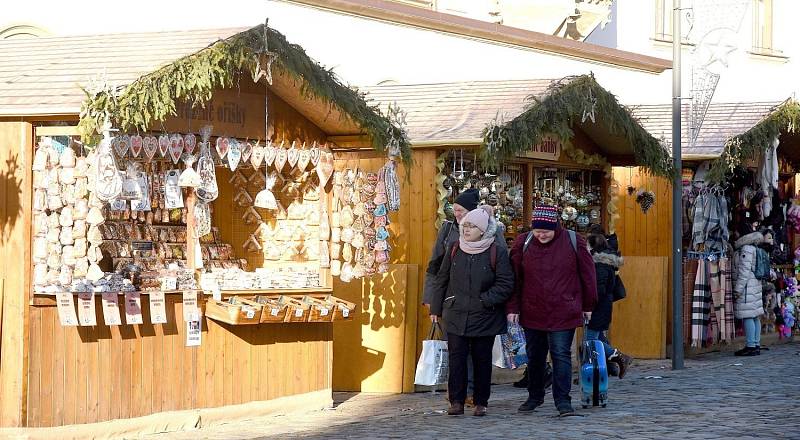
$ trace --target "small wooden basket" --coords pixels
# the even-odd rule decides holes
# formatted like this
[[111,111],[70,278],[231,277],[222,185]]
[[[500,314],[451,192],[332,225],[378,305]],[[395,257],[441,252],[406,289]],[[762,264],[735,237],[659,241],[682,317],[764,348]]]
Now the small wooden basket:
[[213,299],[208,299],[206,303],[206,308],[205,312],[208,317],[218,321],[233,325],[246,325],[259,324],[261,317],[261,312],[254,307],[240,303],[234,304]]
[[280,296],[276,297],[256,296],[255,301],[263,306],[261,318],[261,323],[280,323],[285,322],[289,311],[288,304],[280,302]]
[[310,306],[310,310],[308,322],[331,322],[333,319],[333,315],[335,307],[335,303],[324,298],[320,298],[312,296],[305,296],[302,301]]
[[287,296],[282,296],[280,301],[286,305],[288,309],[284,322],[307,322],[311,311],[311,307],[298,298]]

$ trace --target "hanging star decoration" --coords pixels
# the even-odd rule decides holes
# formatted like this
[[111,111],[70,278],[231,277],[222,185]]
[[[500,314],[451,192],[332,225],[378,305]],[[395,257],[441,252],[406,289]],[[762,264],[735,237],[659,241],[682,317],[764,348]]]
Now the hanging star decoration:
[[731,29],[723,28],[719,28],[711,31],[705,36],[701,45],[702,49],[708,56],[702,66],[703,68],[713,72],[720,65],[725,68],[729,66],[728,58],[738,47],[732,42],[735,35]]
[[587,104],[583,112],[581,120],[582,123],[585,123],[588,118],[593,123],[595,123],[595,110],[597,102],[597,98],[593,94],[590,88],[587,99]]

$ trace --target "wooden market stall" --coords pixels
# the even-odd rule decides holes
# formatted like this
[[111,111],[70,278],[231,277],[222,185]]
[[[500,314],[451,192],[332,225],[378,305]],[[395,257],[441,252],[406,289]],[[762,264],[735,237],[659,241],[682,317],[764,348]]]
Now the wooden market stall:
[[[565,172],[575,172],[590,180],[600,201],[598,213],[605,227],[614,225],[627,261],[622,273],[630,296],[615,311],[615,328],[622,329],[611,336],[621,349],[638,357],[660,358],[665,357],[670,229],[668,195],[671,169],[668,154],[611,95],[588,76],[566,78],[562,80],[491,81],[410,85],[389,85],[367,88],[368,96],[380,104],[396,103],[405,113],[406,127],[414,149],[414,167],[398,174],[408,176],[401,181],[402,207],[392,227],[395,264],[405,268],[405,275],[336,287],[343,298],[359,304],[364,310],[361,321],[341,324],[334,329],[334,385],[335,389],[383,392],[413,392],[414,371],[421,341],[427,333],[430,322],[420,302],[427,263],[451,196],[442,183],[448,179],[468,181],[474,170],[480,185],[489,186],[497,180],[508,178],[523,198],[506,223],[515,228],[528,223],[538,180],[544,170],[555,169],[563,181]],[[515,149],[496,152],[486,149],[483,131],[497,115],[511,121],[505,128],[510,138],[517,120],[538,124],[535,132],[514,136]],[[625,166],[641,166],[648,174],[646,187],[655,193],[656,202],[645,215],[638,203],[620,186],[630,171]],[[375,155],[362,140],[353,137],[335,139],[341,148],[353,150],[336,155],[343,163],[369,165]],[[483,164],[493,157],[496,168],[485,177]],[[537,99],[527,106],[529,95]],[[617,195],[607,196],[610,188]],[[512,206],[514,198],[506,195]]]
[[[3,54],[20,53],[15,69],[64,52],[81,52],[80,65],[106,66],[106,75],[88,85],[86,96],[75,84],[75,76],[60,77],[53,71],[15,84],[15,92],[0,100],[0,219],[0,257],[0,427],[45,427],[137,418],[98,428],[119,435],[196,426],[210,421],[331,405],[334,322],[354,319],[361,305],[341,300],[333,280],[346,271],[351,279],[389,271],[386,221],[397,206],[393,183],[394,162],[411,160],[406,138],[390,121],[274,29],[263,26],[245,29],[56,38],[2,43]],[[333,137],[360,136],[380,150],[390,149],[372,169],[334,170]],[[339,241],[336,229],[355,229],[355,223],[379,233],[368,239]],[[376,212],[353,214],[361,196]],[[57,67],[59,74],[79,67],[74,64]],[[338,245],[350,258],[330,254]]]

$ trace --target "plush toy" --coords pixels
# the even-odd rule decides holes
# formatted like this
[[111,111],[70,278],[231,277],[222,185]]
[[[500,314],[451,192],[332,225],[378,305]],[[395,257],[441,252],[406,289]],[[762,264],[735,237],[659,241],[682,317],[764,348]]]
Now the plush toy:
[[793,297],[797,295],[798,291],[798,283],[796,279],[792,277],[785,277],[785,293],[787,297]]
[[792,225],[795,232],[800,233],[800,206],[793,202],[787,212],[787,222]]
[[791,336],[793,328],[795,324],[795,308],[794,304],[790,301],[785,301],[782,307],[782,311],[784,323],[783,330],[783,336],[787,338]]

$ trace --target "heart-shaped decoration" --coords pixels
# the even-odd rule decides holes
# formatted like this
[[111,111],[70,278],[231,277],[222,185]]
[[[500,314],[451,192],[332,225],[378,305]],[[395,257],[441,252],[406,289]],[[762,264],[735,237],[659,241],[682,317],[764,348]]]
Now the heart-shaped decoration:
[[242,154],[239,142],[235,139],[231,139],[229,142],[229,151],[227,156],[229,167],[231,171],[235,171],[239,164],[242,156]]
[[256,170],[260,168],[261,164],[265,158],[266,148],[257,144],[256,146],[252,147],[252,153],[251,151],[250,161],[253,166]]
[[139,157],[141,152],[143,148],[143,138],[139,135],[135,135],[130,137],[130,150],[133,157]]
[[297,165],[299,157],[299,150],[295,148],[295,146],[294,141],[291,146],[287,151],[287,164],[288,162],[290,168],[294,168]]
[[316,167],[319,162],[321,150],[317,147],[315,142],[310,151],[310,161],[313,166]]
[[283,169],[288,159],[288,154],[287,149],[280,147],[276,148],[276,151],[274,161],[275,168],[279,173]]
[[325,152],[321,152],[319,162],[316,169],[320,182],[320,187],[323,188],[325,187],[333,174],[334,170],[334,158],[333,153]]
[[311,155],[310,150],[303,149],[299,153],[297,164],[297,168],[301,171],[305,171],[309,164],[311,159]]
[[156,137],[152,136],[146,136],[143,140],[143,150],[147,161],[151,161],[155,155],[158,150],[158,141]]
[[250,141],[240,145],[241,149],[241,161],[246,163],[247,162],[248,162],[251,156],[253,149],[253,145]]
[[169,135],[168,137],[165,133],[164,135],[159,136],[158,141],[159,152],[162,158],[163,157],[167,157],[170,147],[170,142]]
[[196,136],[192,133],[184,135],[184,150],[186,154],[191,155],[194,153],[196,146]]
[[226,137],[219,137],[216,141],[216,150],[220,158],[220,159],[224,159],[228,153],[230,146],[230,140]]
[[267,167],[272,166],[274,163],[277,153],[277,148],[270,141],[265,148],[265,155],[264,160]]
[[177,164],[179,161],[184,149],[183,140],[182,136],[178,135],[171,135],[170,138],[170,144],[169,153],[172,160],[174,164]]
[[115,150],[120,158],[124,158],[130,148],[130,138],[128,135],[124,135],[118,137],[114,139],[114,143],[113,145]]

